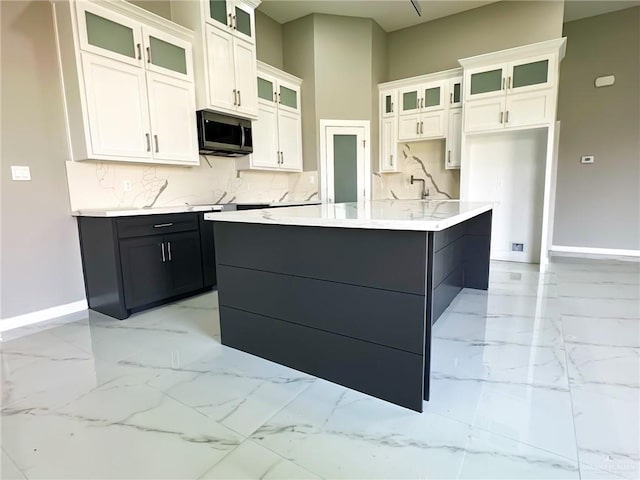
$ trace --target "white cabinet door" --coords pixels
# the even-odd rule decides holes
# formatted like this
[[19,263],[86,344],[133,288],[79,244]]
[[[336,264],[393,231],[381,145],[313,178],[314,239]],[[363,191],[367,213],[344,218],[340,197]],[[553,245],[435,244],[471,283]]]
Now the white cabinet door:
[[412,140],[416,140],[420,139],[420,117],[419,113],[414,115],[399,116],[398,121],[398,140],[403,141]]
[[107,155],[111,157],[126,159],[136,158],[141,159],[151,159],[150,130],[144,69],[97,55],[84,52],[82,56],[86,101],[92,153],[96,155]]
[[237,92],[237,111],[239,113],[255,117],[258,113],[257,86],[256,80],[257,74],[256,67],[256,53],[255,46],[241,40],[234,39],[233,43],[235,76],[235,88]]
[[132,65],[142,65],[143,60],[142,45],[142,32],[140,24],[124,16],[87,2],[77,2],[78,36],[80,47],[84,51],[100,55]]
[[[206,30],[209,77],[209,102],[212,107],[216,107],[232,111],[236,110],[237,101],[235,72],[234,59],[234,47],[233,38],[231,34],[207,25]],[[251,77],[255,85],[255,75]]]
[[251,162],[251,166],[261,168],[274,169],[278,168],[280,159],[278,143],[278,135],[277,112],[275,105],[267,105],[260,101],[258,112],[258,120],[252,122],[252,132],[253,152]]
[[385,118],[381,120],[381,131],[380,140],[381,144],[380,153],[380,172],[395,172],[398,168],[398,159],[396,158],[397,142],[397,135],[396,130],[397,126],[397,122],[396,118]]
[[420,116],[420,137],[425,139],[434,138],[441,138],[445,136],[446,119],[444,111],[436,111],[438,112],[424,113]]
[[414,114],[420,111],[422,98],[421,95],[423,91],[422,89],[422,85],[415,87],[407,87],[398,90],[398,102],[399,104],[398,111],[400,115]]
[[444,82],[431,82],[433,83],[428,83],[422,86],[421,91],[421,111],[426,112],[438,110],[442,110],[444,107]]
[[498,130],[504,128],[505,95],[501,96],[484,100],[477,100],[466,102],[464,109],[464,119],[465,133],[492,130]]
[[195,165],[199,164],[195,115],[194,87],[192,83],[148,71],[147,79],[151,125],[153,158],[158,161],[179,162]]
[[241,1],[234,0],[228,2],[228,9],[230,6],[230,13],[232,14],[233,28],[234,34],[238,37],[252,44],[255,44],[255,29],[254,8]]
[[527,93],[511,94],[507,95],[505,118],[505,128],[515,127],[532,126],[540,124],[546,124],[554,121],[553,114],[554,110],[552,90],[544,90]]
[[462,126],[462,109],[453,109],[449,111],[449,119],[446,143],[446,154],[445,169],[460,168],[461,160],[461,148]]
[[300,115],[300,87],[281,80],[277,82],[278,109]]
[[279,148],[281,152],[281,160],[280,169],[302,171],[302,155],[301,132],[301,120],[299,115],[285,110],[279,109],[278,115]]
[[523,93],[552,87],[555,83],[555,76],[550,64],[555,63],[555,55],[542,55],[544,56],[531,57],[517,62],[513,62],[508,65],[507,76],[507,92],[510,94]]
[[380,113],[381,117],[385,118],[390,117],[395,117],[397,113],[397,102],[398,94],[397,90],[389,90],[381,92],[380,97]]
[[145,65],[146,69],[159,73],[172,76],[180,79],[192,81],[193,76],[192,67],[192,48],[190,44],[165,33],[157,29],[147,27],[143,27],[144,48]]
[[506,87],[505,83],[506,79],[507,65],[503,64],[500,64],[491,66],[474,68],[465,70],[464,81],[465,101],[477,100],[499,96],[504,96]]
[[447,96],[446,102],[450,108],[456,108],[462,106],[462,76],[457,78],[451,79],[448,81]]

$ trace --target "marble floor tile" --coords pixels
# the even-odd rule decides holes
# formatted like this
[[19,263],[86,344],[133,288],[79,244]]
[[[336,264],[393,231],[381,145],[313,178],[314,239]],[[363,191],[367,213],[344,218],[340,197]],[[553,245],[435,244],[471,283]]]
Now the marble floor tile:
[[3,448],[0,453],[0,477],[4,480],[26,480],[26,478],[18,468],[11,458],[5,453]]
[[638,479],[640,471],[640,263],[575,260],[568,258],[554,259],[544,272],[534,265],[493,261],[488,292],[464,289],[433,327],[431,398],[422,415],[221,345],[216,291],[139,313],[121,321],[89,311],[4,333],[0,342],[2,478],[395,478],[527,478]]
[[209,354],[181,370],[177,369],[152,380],[148,384],[160,390],[180,402],[191,407],[235,431],[247,437],[300,393],[311,385],[315,379],[303,373],[221,345]]
[[246,440],[199,479],[205,480],[216,479],[262,479],[266,480],[285,479],[297,480],[322,478],[250,440]]
[[578,465],[574,461],[444,417],[426,412],[419,414],[328,382],[318,380],[253,434],[252,440],[324,478],[578,478]]

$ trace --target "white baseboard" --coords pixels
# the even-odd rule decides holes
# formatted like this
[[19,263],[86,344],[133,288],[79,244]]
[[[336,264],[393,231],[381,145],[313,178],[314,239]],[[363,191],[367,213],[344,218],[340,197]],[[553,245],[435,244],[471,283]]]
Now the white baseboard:
[[552,245],[550,249],[552,252],[578,254],[577,256],[599,257],[603,258],[618,257],[624,260],[638,261],[640,258],[640,250],[615,249],[586,247]]
[[1,319],[0,320],[0,332],[6,331],[17,328],[34,324],[62,316],[82,311],[88,309],[88,304],[86,300],[79,301],[53,307],[37,311],[22,315]]

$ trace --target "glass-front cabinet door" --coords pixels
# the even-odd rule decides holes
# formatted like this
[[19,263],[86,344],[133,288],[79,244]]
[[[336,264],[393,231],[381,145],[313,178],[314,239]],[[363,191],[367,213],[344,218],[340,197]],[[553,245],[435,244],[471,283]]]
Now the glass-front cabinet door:
[[399,111],[400,114],[413,114],[420,111],[421,100],[421,96],[422,88],[410,87],[408,88],[404,88],[399,90],[398,95],[399,96],[398,101],[400,106]]
[[160,73],[183,79],[192,77],[191,67],[192,63],[191,56],[191,45],[181,40],[177,39],[158,30],[145,27],[143,31],[144,37],[145,50],[144,55],[147,69]]
[[496,65],[496,66],[473,69],[469,69],[465,76],[465,82],[466,100],[481,98],[485,98],[500,95],[504,95],[505,90],[506,72],[506,65]]
[[449,80],[448,85],[448,98],[444,100],[449,106],[453,108],[462,106],[462,76],[454,79]]
[[276,81],[266,75],[259,74],[257,78],[257,87],[258,99],[260,103],[266,103],[275,105],[277,101]]
[[439,110],[443,108],[443,85],[441,82],[424,85],[421,90],[422,94],[421,105],[421,110],[426,111]]
[[515,93],[550,87],[553,83],[553,78],[551,78],[549,66],[551,59],[547,56],[531,58],[523,61],[514,62],[509,65],[507,77],[507,88],[509,93]]
[[299,113],[300,109],[300,100],[299,102],[300,91],[299,87],[280,81],[278,84],[278,105],[279,109],[289,111],[295,113]]
[[253,8],[245,4],[240,0],[209,0],[208,5],[208,20],[211,24],[220,28],[226,28],[231,31],[237,36],[251,43],[255,43],[255,31],[254,12]]
[[397,111],[397,90],[382,91],[381,94],[380,113],[383,118],[392,117],[396,115]]
[[140,65],[142,61],[142,42],[140,25],[129,19],[95,5],[91,5],[84,2],[77,2],[77,6],[80,46],[82,50],[134,65]]

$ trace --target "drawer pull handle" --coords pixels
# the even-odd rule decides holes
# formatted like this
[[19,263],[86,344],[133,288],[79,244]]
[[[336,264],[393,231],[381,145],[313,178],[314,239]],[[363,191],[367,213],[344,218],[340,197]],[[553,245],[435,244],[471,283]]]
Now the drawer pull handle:
[[165,255],[164,242],[161,243],[162,258],[162,262],[165,263],[166,259]]
[[154,228],[158,228],[169,227],[173,225],[173,223],[166,223],[162,224],[156,224],[155,223]]
[[169,242],[167,242],[168,250],[168,261],[171,262],[172,260],[171,247],[171,243]]

